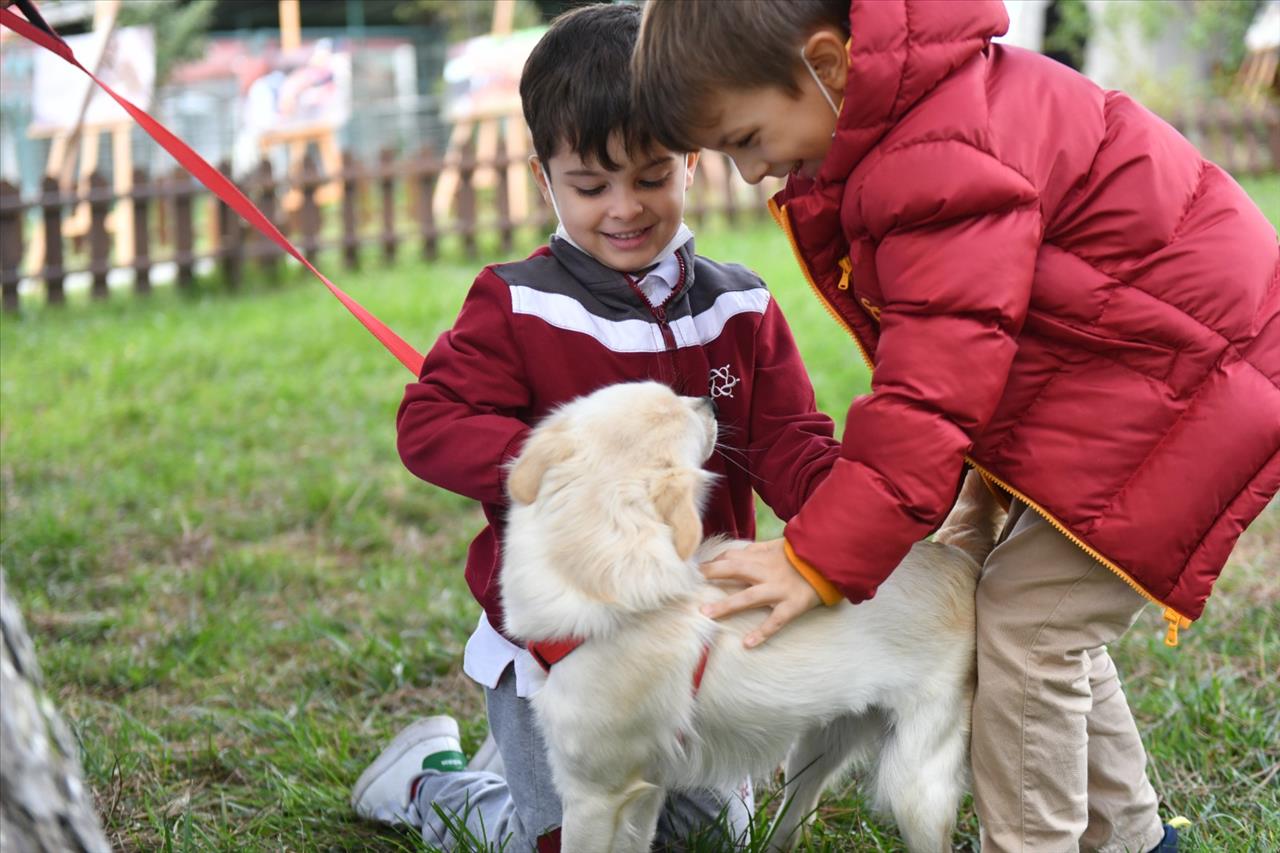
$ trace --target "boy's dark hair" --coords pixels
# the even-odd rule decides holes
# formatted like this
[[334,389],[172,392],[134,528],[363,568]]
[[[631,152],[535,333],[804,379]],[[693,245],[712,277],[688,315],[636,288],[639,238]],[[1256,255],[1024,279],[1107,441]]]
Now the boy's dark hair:
[[804,71],[799,52],[809,35],[827,25],[849,34],[849,0],[648,0],[633,60],[633,92],[638,120],[659,143],[675,151],[696,150],[695,131],[711,126],[719,119],[706,110],[707,98],[719,89],[740,90],[774,87],[797,97],[801,91],[797,80]]
[[610,172],[622,167],[609,157],[608,146],[611,135],[619,133],[628,156],[642,155],[652,147],[653,136],[635,118],[632,102],[630,74],[632,52],[639,32],[641,13],[638,6],[599,4],[577,8],[558,17],[535,46],[524,65],[519,88],[525,121],[530,129],[536,154],[545,165],[563,143],[585,161],[593,159]]

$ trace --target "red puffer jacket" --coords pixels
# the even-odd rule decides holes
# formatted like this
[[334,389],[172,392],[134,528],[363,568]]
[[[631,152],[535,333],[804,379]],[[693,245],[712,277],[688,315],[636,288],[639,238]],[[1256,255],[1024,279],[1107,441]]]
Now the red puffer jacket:
[[870,597],[910,546],[938,525],[952,501],[966,457],[992,481],[1020,498],[1148,598],[1164,605],[1171,633],[1198,617],[1235,540],[1280,487],[1280,256],[1275,231],[1236,183],[1167,125],[1121,93],[1105,91],[1069,69],[1034,53],[989,43],[1008,26],[1001,2],[945,3],[853,0],[848,84],[833,146],[813,181],[794,177],[773,205],[815,290],[873,363],[872,393],[855,401],[849,411],[841,460],[785,530],[792,549],[856,602]]

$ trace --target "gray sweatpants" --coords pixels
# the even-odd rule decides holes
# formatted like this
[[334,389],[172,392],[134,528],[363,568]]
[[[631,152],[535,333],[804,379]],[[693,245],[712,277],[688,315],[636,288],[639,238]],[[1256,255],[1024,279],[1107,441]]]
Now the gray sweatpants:
[[[502,853],[528,853],[536,848],[537,838],[561,826],[561,805],[552,780],[545,749],[530,702],[517,696],[513,666],[506,669],[496,688],[485,690],[489,725],[504,763],[505,777],[485,772],[424,772],[418,786],[415,803],[425,842],[450,852],[458,846],[437,809],[451,816],[452,826],[464,826],[474,840]],[[751,814],[750,793],[701,791],[670,793],[658,826],[658,841],[676,843],[702,828],[717,825],[723,812],[736,840],[746,837]]]

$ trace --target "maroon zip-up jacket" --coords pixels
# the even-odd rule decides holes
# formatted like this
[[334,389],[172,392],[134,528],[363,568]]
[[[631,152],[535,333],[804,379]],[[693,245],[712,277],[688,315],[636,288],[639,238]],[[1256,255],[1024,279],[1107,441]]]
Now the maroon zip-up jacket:
[[784,317],[760,278],[741,266],[720,264],[694,254],[692,240],[677,252],[684,275],[661,309],[650,308],[624,276],[559,239],[522,261],[486,267],[476,279],[451,330],[442,335],[426,357],[419,381],[408,385],[397,419],[398,447],[403,463],[419,478],[482,503],[488,524],[471,543],[465,572],[470,589],[498,630],[503,630],[498,580],[504,515],[506,466],[519,450],[531,426],[557,406],[611,383],[657,379],[684,395],[715,397],[722,448],[706,465],[719,476],[704,510],[704,530],[750,540],[755,532],[753,488],[782,520],[791,518],[825,476],[839,453],[831,419],[816,410],[813,390]]

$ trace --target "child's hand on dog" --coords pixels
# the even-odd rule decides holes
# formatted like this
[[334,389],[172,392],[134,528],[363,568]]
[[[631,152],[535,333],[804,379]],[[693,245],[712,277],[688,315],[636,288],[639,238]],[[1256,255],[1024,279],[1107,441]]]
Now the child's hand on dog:
[[762,624],[744,638],[744,645],[751,649],[763,643],[794,619],[819,605],[821,601],[813,586],[791,565],[784,552],[784,539],[752,543],[740,549],[726,551],[713,560],[701,564],[702,574],[710,580],[737,581],[747,587],[701,609],[704,615],[716,619],[750,609],[768,607],[772,612]]

